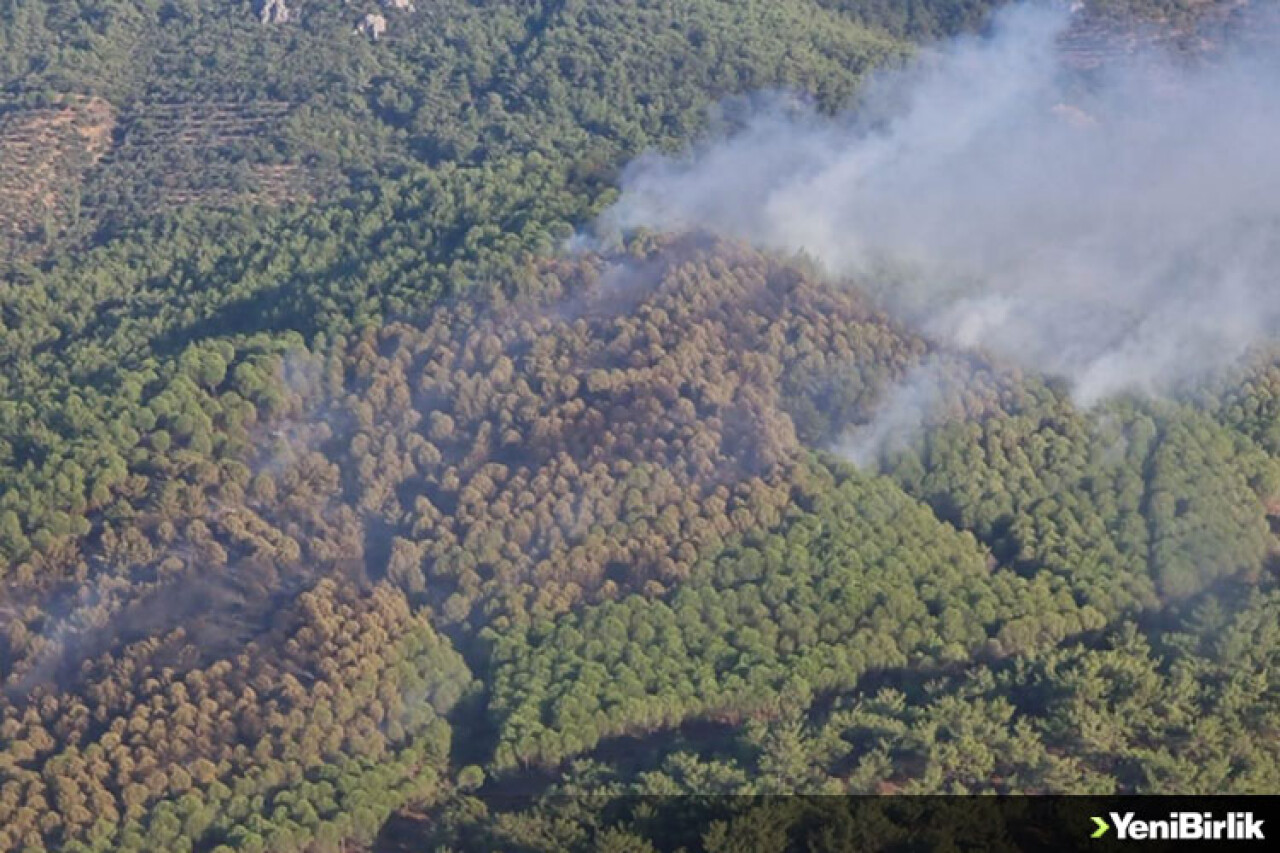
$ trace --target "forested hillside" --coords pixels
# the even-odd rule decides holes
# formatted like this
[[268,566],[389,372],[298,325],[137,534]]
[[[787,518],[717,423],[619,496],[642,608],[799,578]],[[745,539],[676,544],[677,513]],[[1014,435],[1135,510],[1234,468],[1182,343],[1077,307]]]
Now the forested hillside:
[[[816,264],[704,233],[629,233],[610,243],[584,237],[636,154],[682,148],[738,120],[738,106],[761,91],[792,90],[828,112],[855,102],[869,74],[907,61],[920,43],[983,27],[994,3],[971,0],[419,0],[415,3],[323,0],[0,0],[0,851],[327,851],[415,849],[674,850],[782,849],[806,807],[741,799],[706,838],[671,837],[669,815],[689,794],[1051,792],[1273,792],[1280,788],[1280,357],[1269,348],[1183,397],[1119,397],[1082,408],[1062,383],[981,352],[944,344],[887,311],[859,281],[835,280]],[[937,390],[926,416],[866,457],[847,443],[908,380],[925,372]],[[1084,11],[1086,29],[1136,15],[1154,26],[1185,21],[1199,3],[1095,3]]]

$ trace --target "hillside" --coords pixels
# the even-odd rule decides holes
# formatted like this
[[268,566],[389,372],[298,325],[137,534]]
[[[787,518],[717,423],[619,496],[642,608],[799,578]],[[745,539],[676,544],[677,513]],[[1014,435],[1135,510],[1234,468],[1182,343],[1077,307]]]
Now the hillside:
[[[703,230],[592,235],[591,223],[618,198],[627,164],[645,151],[679,152],[733,126],[761,91],[792,90],[826,116],[857,102],[873,73],[905,64],[921,44],[985,27],[994,4],[975,0],[611,0],[348,2],[0,1],[0,851],[784,850],[817,830],[808,806],[760,798],[793,793],[1273,793],[1280,789],[1280,359],[1273,345],[1178,395],[1125,394],[1082,405],[1065,382],[998,353],[949,341],[890,309],[873,281]],[[1165,33],[1226,13],[1214,4],[1089,4],[1064,40],[1138,20]],[[905,422],[878,423],[923,376],[930,394]],[[887,819],[897,841],[922,843],[927,828],[899,815]],[[698,802],[712,809],[717,829],[680,836]]]

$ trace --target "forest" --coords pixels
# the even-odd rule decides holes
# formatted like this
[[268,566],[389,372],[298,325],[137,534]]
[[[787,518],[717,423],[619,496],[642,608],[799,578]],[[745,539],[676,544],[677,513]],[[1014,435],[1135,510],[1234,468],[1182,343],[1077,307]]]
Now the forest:
[[[472,850],[796,850],[821,817],[804,794],[1277,793],[1280,782],[1280,347],[1257,347],[1228,371],[1174,396],[1124,394],[1084,407],[1062,382],[985,351],[940,341],[813,260],[701,230],[583,239],[617,196],[625,165],[646,151],[678,151],[737,121],[735,107],[765,91],[792,91],[826,114],[856,102],[869,79],[950,35],[984,32],[991,0],[350,0],[216,0],[0,0],[0,852]],[[1093,0],[1079,12],[1081,31],[1141,26],[1218,39],[1241,4],[1184,0]],[[938,389],[925,418],[866,462],[844,440],[922,369]],[[845,825],[847,850],[927,843],[929,828],[905,813],[884,814],[875,840]],[[681,810],[702,809],[707,830],[681,836]]]

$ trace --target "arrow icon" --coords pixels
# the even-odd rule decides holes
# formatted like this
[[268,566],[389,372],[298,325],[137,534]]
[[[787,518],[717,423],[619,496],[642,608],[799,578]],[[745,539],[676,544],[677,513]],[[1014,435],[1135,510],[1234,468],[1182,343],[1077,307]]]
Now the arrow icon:
[[1101,817],[1094,816],[1091,818],[1097,828],[1090,837],[1094,839],[1100,838],[1108,832],[1110,827]]

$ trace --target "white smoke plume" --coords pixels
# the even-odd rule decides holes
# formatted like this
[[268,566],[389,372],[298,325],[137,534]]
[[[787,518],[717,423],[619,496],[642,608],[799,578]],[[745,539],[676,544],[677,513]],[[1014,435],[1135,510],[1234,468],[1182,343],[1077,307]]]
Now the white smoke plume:
[[1122,391],[1162,393],[1229,363],[1280,326],[1280,59],[1238,50],[1207,63],[1177,62],[1149,51],[1085,79],[1065,68],[1055,44],[1071,17],[1061,6],[1021,3],[999,14],[987,36],[961,38],[874,82],[856,109],[832,118],[776,99],[747,118],[742,129],[681,156],[645,155],[625,170],[621,200],[602,218],[602,230],[706,228],[782,251],[805,251],[834,274],[852,276],[938,340],[965,347],[979,346],[1028,367],[1069,378],[1077,401],[1085,405]]
[[861,468],[874,468],[881,459],[911,447],[926,432],[929,417],[943,393],[947,379],[937,362],[927,360],[909,371],[902,381],[895,385],[878,407],[873,420],[848,430],[831,450]]

